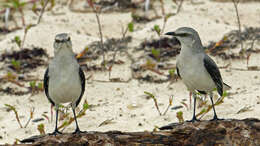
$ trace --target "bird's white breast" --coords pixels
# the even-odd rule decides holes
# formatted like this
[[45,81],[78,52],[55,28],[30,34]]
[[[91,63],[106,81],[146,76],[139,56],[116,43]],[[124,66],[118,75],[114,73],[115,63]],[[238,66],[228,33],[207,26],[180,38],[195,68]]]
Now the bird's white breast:
[[205,54],[204,53],[194,54],[190,51],[182,54],[182,53],[178,56],[177,61],[179,72],[182,79],[184,83],[190,91],[196,90],[205,91],[211,91],[216,87],[214,82],[211,78],[204,65],[203,59]]
[[76,60],[76,59],[71,56],[60,56],[62,57],[57,57],[53,59],[49,66],[49,94],[51,99],[57,104],[71,102],[76,102],[80,95],[81,91],[81,84],[79,74],[79,66]]

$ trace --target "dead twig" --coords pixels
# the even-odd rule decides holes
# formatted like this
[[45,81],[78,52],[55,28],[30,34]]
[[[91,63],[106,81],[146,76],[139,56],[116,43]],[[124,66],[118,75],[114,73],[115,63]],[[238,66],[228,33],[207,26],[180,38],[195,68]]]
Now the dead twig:
[[38,19],[37,24],[37,26],[40,22],[44,12],[45,12],[45,9],[49,1],[50,0],[45,0],[45,2],[43,8],[42,7],[41,12]]
[[168,111],[170,107],[171,106],[172,106],[173,97],[172,95],[169,99],[169,103],[166,109],[162,115],[166,115],[166,114]]
[[100,14],[100,12],[98,12],[96,7],[94,7],[93,0],[87,0],[87,2],[90,6],[95,14],[97,20],[99,32],[100,40],[100,44],[101,48],[103,55],[102,53],[103,58],[103,62],[102,63],[104,66],[105,68],[105,57],[104,46],[103,37],[102,28],[99,16]]
[[239,35],[241,48],[240,52],[243,53],[244,53],[243,42],[242,43],[241,30],[241,26],[239,14],[238,12],[238,8],[239,0],[232,0],[233,3],[235,8],[237,20],[239,30],[238,35]]
[[33,120],[33,116],[35,108],[32,108],[30,112],[30,116],[27,122],[24,127],[25,129],[27,127],[31,120],[32,118]]

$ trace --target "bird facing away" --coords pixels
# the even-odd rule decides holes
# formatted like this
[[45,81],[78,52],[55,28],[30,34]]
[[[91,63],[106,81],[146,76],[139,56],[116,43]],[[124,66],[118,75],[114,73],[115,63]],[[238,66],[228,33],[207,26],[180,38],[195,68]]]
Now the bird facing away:
[[199,93],[205,94],[209,93],[214,113],[214,116],[212,120],[219,120],[216,113],[213,100],[213,90],[216,88],[220,96],[223,96],[223,87],[229,87],[227,84],[223,83],[221,75],[219,70],[216,64],[205,52],[203,47],[198,33],[194,29],[186,27],[182,27],[173,32],[169,32],[164,35],[169,35],[173,36],[177,38],[181,44],[181,49],[180,54],[177,59],[176,67],[178,76],[182,79],[183,82],[186,86],[188,90],[192,93],[194,101],[193,117],[191,122],[198,121],[195,115],[196,101],[196,91],[201,92]]
[[76,59],[72,49],[72,44],[69,35],[66,33],[63,33],[56,35],[54,43],[54,57],[49,64],[44,76],[44,87],[47,98],[56,109],[56,123],[54,132],[52,134],[54,135],[62,133],[58,131],[57,125],[58,121],[58,109],[60,104],[65,103],[71,103],[72,110],[74,115],[74,119],[76,124],[76,129],[74,133],[79,133],[81,132],[79,128],[78,123],[76,118],[75,109],[78,105],[84,93],[85,89],[85,78],[84,73],[80,67]]

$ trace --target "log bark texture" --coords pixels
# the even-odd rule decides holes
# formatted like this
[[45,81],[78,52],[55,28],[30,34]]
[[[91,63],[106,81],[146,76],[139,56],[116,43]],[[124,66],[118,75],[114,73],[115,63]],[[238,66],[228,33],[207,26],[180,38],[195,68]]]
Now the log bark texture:
[[70,146],[79,145],[110,146],[117,145],[115,146],[124,145],[161,145],[184,146],[194,146],[192,145],[206,146],[260,146],[260,120],[256,119],[245,119],[241,120],[229,119],[231,120],[211,121],[204,121],[192,123],[188,122],[181,123],[174,123],[167,126],[161,127],[159,131],[147,132],[122,132],[118,131],[100,132],[87,132],[76,135],[77,134],[65,134],[54,136],[47,135],[39,136],[34,136],[20,141],[29,145],[66,145]]

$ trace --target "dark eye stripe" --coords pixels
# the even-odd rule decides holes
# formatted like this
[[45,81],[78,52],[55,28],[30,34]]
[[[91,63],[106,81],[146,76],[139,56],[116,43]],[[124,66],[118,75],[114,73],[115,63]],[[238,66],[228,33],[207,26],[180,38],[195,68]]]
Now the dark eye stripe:
[[181,33],[176,35],[179,36],[184,37],[190,35],[186,33]]
[[70,41],[70,37],[66,40],[57,40],[56,38],[55,42],[60,43]]

